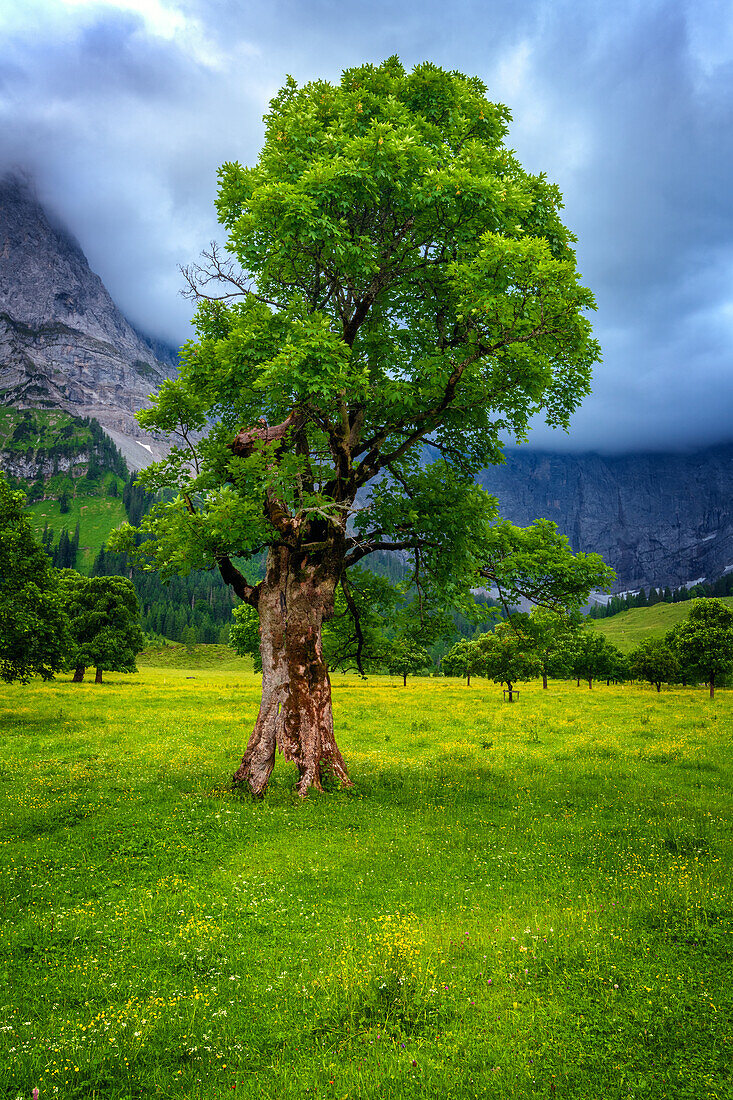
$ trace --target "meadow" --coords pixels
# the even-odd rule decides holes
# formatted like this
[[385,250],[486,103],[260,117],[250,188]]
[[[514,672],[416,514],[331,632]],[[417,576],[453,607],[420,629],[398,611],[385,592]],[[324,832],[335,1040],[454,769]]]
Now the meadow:
[[334,678],[334,707],[340,740],[355,786],[299,803],[292,794],[294,770],[279,759],[268,795],[260,802],[227,789],[258,706],[258,679],[240,666],[196,667],[142,667],[139,676],[108,675],[104,685],[55,683],[0,687],[0,789],[3,857],[0,866],[0,1094],[10,1097],[107,1098],[160,1097],[375,1098],[727,1098],[733,1096],[733,941],[731,799],[731,692],[631,687],[523,684],[517,704],[508,705],[495,684],[447,679]]

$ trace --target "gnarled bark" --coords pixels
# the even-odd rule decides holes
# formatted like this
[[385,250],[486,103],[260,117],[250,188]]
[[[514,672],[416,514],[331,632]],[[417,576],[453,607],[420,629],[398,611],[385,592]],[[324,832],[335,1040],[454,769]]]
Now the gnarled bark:
[[311,787],[321,790],[323,773],[329,773],[346,785],[351,785],[345,764],[334,738],[330,680],[322,652],[321,629],[323,621],[332,615],[335,589],[341,565],[326,554],[316,566],[304,553],[295,553],[282,545],[269,549],[266,575],[259,587],[257,605],[260,622],[260,647],[263,671],[262,695],[259,713],[242,762],[232,779],[234,785],[247,784],[256,796],[263,792],[274,766],[276,749],[297,765],[299,773],[298,792],[303,798]]
[[77,683],[83,682],[84,677],[87,666],[81,665],[75,667],[74,673],[73,677],[72,682]]

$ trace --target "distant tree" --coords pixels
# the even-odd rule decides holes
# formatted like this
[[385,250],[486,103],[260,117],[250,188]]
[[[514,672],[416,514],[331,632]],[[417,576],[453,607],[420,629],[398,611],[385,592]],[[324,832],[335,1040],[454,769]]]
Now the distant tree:
[[403,686],[406,686],[408,675],[414,675],[431,667],[432,662],[428,651],[411,637],[404,636],[396,639],[392,642],[386,656],[386,665],[390,673],[401,675],[403,679]]
[[322,625],[322,646],[323,658],[330,671],[358,671],[362,676],[368,671],[375,671],[384,666],[385,657],[390,651],[390,644],[386,632],[390,627],[404,625],[406,608],[402,608],[402,624],[400,618],[401,590],[384,577],[357,566],[342,575],[335,593],[333,617]]
[[650,639],[642,641],[629,657],[629,668],[631,673],[635,678],[644,680],[655,685],[659,693],[661,690],[661,684],[678,682],[680,671],[679,661],[672,649],[663,639]]
[[262,663],[259,630],[259,618],[254,608],[244,603],[234,608],[232,612],[232,621],[229,631],[229,644],[239,656],[252,656],[254,672],[262,672]]
[[494,632],[482,635],[475,643],[480,655],[482,673],[496,683],[505,683],[508,691],[508,702],[514,702],[514,684],[528,680],[539,674],[541,669],[538,657],[532,650],[530,641],[527,634],[515,628],[510,621],[498,624]]
[[45,487],[43,480],[39,477],[31,486],[28,492],[28,501],[31,503],[42,500],[44,499]]
[[0,473],[0,680],[26,682],[36,674],[47,680],[63,667],[63,657],[66,641],[66,628],[59,597],[57,576],[44,549],[35,542],[29,520],[24,510],[25,498],[22,492],[11,491],[4,476]]
[[466,678],[467,686],[470,686],[471,676],[481,672],[483,665],[481,653],[475,640],[461,639],[452,646],[443,656],[441,662],[442,667],[447,675],[456,676],[462,676]]
[[672,630],[669,636],[674,650],[681,664],[697,673],[708,683],[710,699],[714,697],[716,680],[733,670],[733,611],[718,598],[694,599],[688,618]]
[[69,624],[70,639],[64,666],[74,670],[73,682],[82,682],[87,665],[96,668],[96,682],[101,683],[103,670],[130,673],[137,671],[135,656],[144,646],[144,638],[139,623],[139,607],[134,587],[128,579],[116,576],[87,578],[72,570],[65,570],[60,574],[61,594],[64,608]]
[[613,646],[604,675],[608,684],[612,681],[616,683],[625,681],[629,679],[631,674],[628,655],[624,654],[617,647]]
[[560,676],[568,671],[567,655],[572,639],[576,637],[580,628],[579,623],[574,619],[562,613],[551,611],[538,606],[526,617],[523,629],[528,639],[528,645],[537,657],[539,662],[543,681],[543,690],[548,688],[548,676]]
[[186,626],[181,633],[181,641],[184,645],[188,654],[192,653],[198,641],[198,637],[196,628],[192,626]]
[[584,679],[588,681],[588,687],[592,688],[594,679],[613,679],[619,666],[620,651],[601,634],[597,630],[585,629],[571,640],[568,649],[568,661],[570,670],[577,680]]

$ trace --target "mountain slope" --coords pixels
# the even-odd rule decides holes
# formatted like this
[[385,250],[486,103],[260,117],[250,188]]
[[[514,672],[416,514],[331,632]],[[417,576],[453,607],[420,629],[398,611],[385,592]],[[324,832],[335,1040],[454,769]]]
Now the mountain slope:
[[131,466],[138,468],[164,450],[139,429],[132,414],[148,404],[148,395],[175,373],[175,352],[142,337],[118,310],[98,276],[92,272],[79,245],[65,227],[55,224],[40,204],[28,179],[16,173],[0,178],[0,404],[16,408],[58,408],[80,417],[95,417],[120,448]]
[[506,464],[485,470],[480,480],[483,487],[497,496],[501,515],[524,526],[539,516],[554,520],[576,550],[599,552],[617,572],[616,591],[661,585],[680,586],[702,578],[715,579],[733,566],[733,444],[726,444],[688,454],[635,454],[612,457],[547,453],[520,448],[506,449]]

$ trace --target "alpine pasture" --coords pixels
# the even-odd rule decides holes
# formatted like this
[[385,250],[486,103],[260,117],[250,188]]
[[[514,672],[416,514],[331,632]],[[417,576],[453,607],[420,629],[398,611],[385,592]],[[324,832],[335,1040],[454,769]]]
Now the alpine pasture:
[[56,682],[0,687],[3,854],[1,869],[0,1093],[5,1096],[77,1100],[169,1097],[386,1098],[408,1097],[723,1098],[733,1096],[733,927],[731,893],[731,693],[722,689],[711,703],[703,689],[665,689],[529,683],[509,706],[495,684],[438,678],[334,677],[334,717],[355,787],[299,800],[292,794],[295,770],[279,761],[264,800],[227,790],[256,713],[260,683],[241,660],[181,649],[133,676],[110,674],[105,684]]

